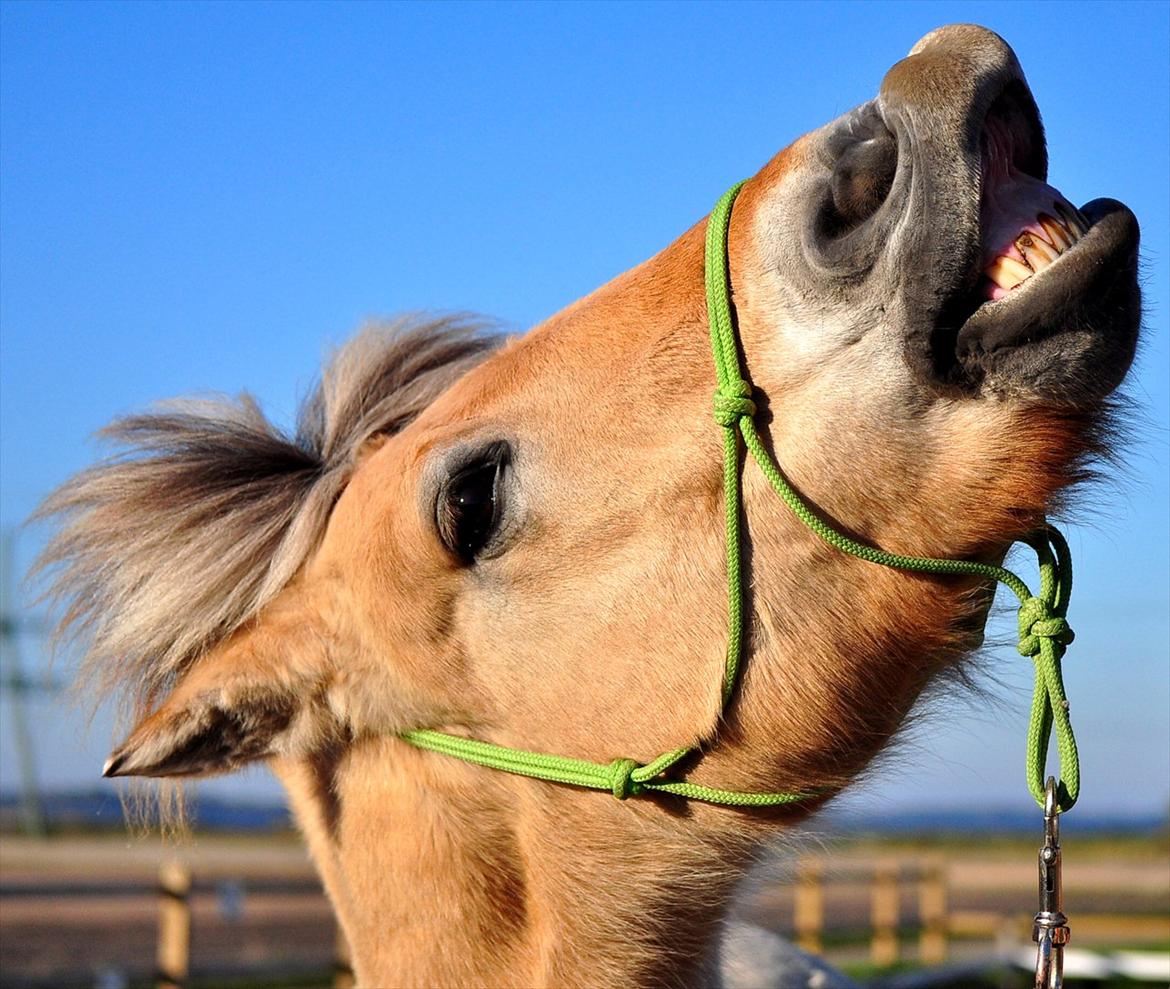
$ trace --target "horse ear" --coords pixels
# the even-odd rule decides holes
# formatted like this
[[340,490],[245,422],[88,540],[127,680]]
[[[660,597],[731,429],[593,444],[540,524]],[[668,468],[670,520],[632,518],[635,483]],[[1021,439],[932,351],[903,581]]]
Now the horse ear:
[[327,728],[328,714],[324,696],[327,677],[323,638],[302,621],[291,620],[287,609],[278,609],[279,615],[262,617],[198,660],[154,711],[139,722],[122,745],[115,749],[103,768],[103,776],[192,777],[230,772],[253,761],[275,755],[291,755],[307,749]]

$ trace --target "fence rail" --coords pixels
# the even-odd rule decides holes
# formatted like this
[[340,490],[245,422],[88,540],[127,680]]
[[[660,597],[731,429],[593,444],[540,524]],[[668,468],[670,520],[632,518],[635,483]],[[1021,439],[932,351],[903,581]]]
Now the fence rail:
[[[184,989],[188,980],[191,937],[191,901],[193,886],[191,870],[185,863],[173,860],[160,867],[158,891],[159,899],[159,916],[156,989]],[[354,983],[348,944],[339,926],[335,935],[331,982],[333,989],[351,989]],[[314,883],[267,880],[248,885],[253,891],[266,887],[268,892],[320,894],[320,886]],[[222,883],[212,887],[219,890]]]
[[[193,938],[198,939],[202,920],[192,926],[196,910],[204,910],[209,897],[216,898],[221,919],[241,920],[247,912],[244,898],[289,897],[294,903],[320,903],[323,913],[326,907],[320,882],[313,877],[235,876],[218,873],[213,877],[198,878],[187,863],[174,859],[162,862],[154,882],[144,878],[82,882],[63,880],[0,882],[0,904],[45,900],[55,904],[119,902],[147,908],[152,899],[156,918],[153,977],[142,970],[146,956],[140,955],[118,974],[107,968],[99,970],[114,978],[111,984],[122,985],[131,975],[136,982],[144,976],[150,977],[158,989],[183,989],[194,980],[205,981],[209,978],[303,978],[325,972],[334,989],[347,989],[354,985],[348,948],[340,928],[336,928],[329,947],[324,950],[320,967],[289,959],[275,964],[261,962],[205,963],[195,970],[191,964]],[[60,987],[62,977],[71,985],[94,985],[92,976],[84,982],[83,967],[72,978],[63,974],[29,977],[27,985]]]
[[[954,901],[970,890],[953,886],[943,861],[919,858],[904,861],[848,862],[810,858],[799,861],[790,888],[769,887],[769,899],[757,916],[810,952],[835,954],[841,945],[868,946],[869,962],[882,970],[912,959],[929,968],[951,961],[955,940],[981,939],[994,941],[1002,948],[1028,941],[1032,915],[1028,913],[959,907]],[[0,900],[152,898],[157,899],[156,982],[157,989],[183,989],[191,981],[192,924],[193,900],[215,894],[223,911],[243,914],[243,895],[322,899],[320,883],[308,877],[200,878],[184,863],[173,859],[161,865],[156,884],[141,880],[86,882],[0,883]],[[1073,917],[1078,941],[1109,940],[1116,945],[1170,940],[1170,919],[1164,911],[1119,913],[1079,912]],[[353,986],[349,950],[339,928],[333,941],[332,984],[337,989]],[[850,917],[833,916],[826,906],[847,893],[852,904]],[[791,927],[782,922],[790,907]]]
[[[1034,915],[1025,911],[954,908],[951,903],[953,890],[945,866],[937,860],[917,858],[901,862],[853,863],[828,869],[825,859],[807,858],[798,863],[792,887],[792,931],[800,948],[823,955],[828,940],[842,941],[841,929],[831,930],[826,923],[826,904],[834,890],[846,889],[867,895],[868,910],[863,923],[853,925],[852,934],[868,941],[869,961],[877,968],[887,968],[912,958],[904,949],[905,942],[917,940],[913,960],[926,967],[943,965],[952,955],[952,941],[968,939],[992,940],[1003,946],[1029,942]],[[1164,911],[1103,912],[1099,911],[1076,911],[1072,919],[1077,942],[1150,943],[1164,944],[1170,937],[1170,916]],[[907,900],[914,903],[914,913],[904,910]]]

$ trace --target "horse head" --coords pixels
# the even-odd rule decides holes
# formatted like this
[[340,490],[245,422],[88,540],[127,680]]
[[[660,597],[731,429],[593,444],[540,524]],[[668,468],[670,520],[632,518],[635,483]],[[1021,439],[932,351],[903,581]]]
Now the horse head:
[[[287,786],[368,980],[655,982],[655,964],[698,965],[706,936],[663,946],[659,920],[716,918],[753,842],[804,815],[855,777],[895,733],[922,689],[978,646],[993,590],[979,577],[913,575],[877,568],[829,549],[793,517],[751,462],[743,470],[749,613],[743,679],[726,707],[720,689],[727,635],[722,463],[704,293],[703,224],[658,254],[516,340],[500,344],[448,324],[362,338],[338,355],[294,440],[278,437],[249,405],[166,411],[115,427],[135,453],[82,475],[47,504],[65,523],[50,551],[71,621],[89,634],[91,667],[138,696],[141,720],[106,765],[109,775],[203,776],[269,758]],[[1012,50],[992,32],[963,24],[933,31],[887,73],[875,98],[788,146],[744,184],[730,221],[729,277],[743,359],[764,438],[791,484],[822,519],[859,540],[896,552],[994,562],[1037,524],[1101,446],[1113,391],[1132,362],[1140,316],[1134,215],[1112,199],[1075,207],[1046,182],[1047,152],[1037,109]],[[410,747],[399,736],[420,727],[599,762],[695,747],[687,779],[742,790],[802,790],[818,797],[769,812],[700,807],[655,796],[628,802],[493,772]],[[475,946],[482,929],[426,928],[460,947],[426,958],[418,926],[393,934],[421,885],[466,913],[492,917],[491,959]],[[626,953],[592,956],[580,946],[617,932]],[[633,906],[614,890],[614,868],[647,894]],[[712,877],[700,904],[682,894],[697,868]]]

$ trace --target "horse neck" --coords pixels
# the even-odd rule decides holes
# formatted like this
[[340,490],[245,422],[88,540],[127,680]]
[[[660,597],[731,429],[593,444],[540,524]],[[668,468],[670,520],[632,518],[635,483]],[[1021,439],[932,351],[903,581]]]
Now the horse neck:
[[385,739],[359,744],[329,762],[286,761],[275,764],[352,950],[355,972],[361,985],[556,985],[602,987],[715,985],[714,946],[729,899],[748,862],[748,842],[724,835],[713,841],[684,816],[667,813],[649,801],[616,802],[609,794],[580,791],[484,771]]

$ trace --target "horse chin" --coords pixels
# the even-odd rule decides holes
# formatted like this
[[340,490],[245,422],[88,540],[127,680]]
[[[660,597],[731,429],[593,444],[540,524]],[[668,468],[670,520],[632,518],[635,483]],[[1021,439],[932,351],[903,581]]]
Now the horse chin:
[[1121,383],[1134,357],[1141,312],[1140,291],[1137,280],[1138,224],[1133,212],[1117,201],[1099,198],[1081,208],[1090,226],[1080,239],[1051,262],[1009,290],[997,289],[995,298],[980,303],[960,327],[955,339],[954,364],[971,388],[982,393],[1031,396],[1078,408],[1096,405]]

